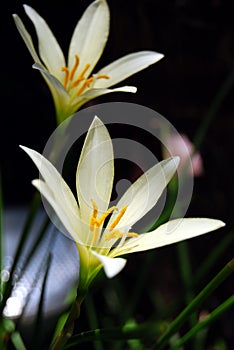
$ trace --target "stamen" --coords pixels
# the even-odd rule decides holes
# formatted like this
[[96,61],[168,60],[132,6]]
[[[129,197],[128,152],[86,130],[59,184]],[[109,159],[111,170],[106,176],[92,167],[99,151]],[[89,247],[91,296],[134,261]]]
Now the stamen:
[[94,78],[92,77],[91,77],[87,79],[86,82],[86,86],[89,87],[91,86],[89,85],[93,82]]
[[93,207],[93,212],[90,221],[90,229],[92,233],[93,231],[92,244],[96,244],[98,239],[99,233],[99,229],[102,224],[109,214],[110,215],[114,210],[118,210],[118,208],[114,206],[110,208],[98,219],[97,220],[98,212],[98,207],[96,202],[92,199],[91,198],[91,202]]
[[93,229],[92,244],[93,245],[95,245],[97,243],[99,234],[99,227],[95,224],[94,228]]
[[75,62],[73,67],[71,71],[70,70],[70,74],[69,78],[71,82],[72,81],[74,77],[74,75],[78,67],[79,63],[79,57],[76,53],[75,56]]
[[[86,74],[91,65],[87,63],[84,68],[76,79],[74,81],[74,77],[80,62],[80,57],[76,54],[75,53],[74,58],[75,60],[72,69],[67,68],[69,67],[64,66],[60,69],[65,73],[63,84],[64,88],[69,90],[75,87],[77,87],[83,80],[83,83],[79,89],[76,94],[78,96],[82,94],[86,87],[88,87],[89,88],[91,83],[96,79],[107,79],[111,78],[108,75],[104,74],[100,74],[89,78],[85,78],[85,74]],[[71,82],[68,87],[68,85],[69,80]]]
[[[106,241],[110,241],[112,239],[121,239],[124,235],[124,233],[123,233],[118,230],[114,230],[113,232],[104,235]],[[138,234],[134,232],[128,232],[126,236],[126,238],[134,238],[138,237]]]
[[89,63],[87,64],[86,65],[83,70],[75,81],[72,83],[71,88],[76,87],[83,79],[84,81],[84,76],[88,69],[89,69],[90,65]]
[[127,237],[136,238],[140,235],[134,232],[128,232]]
[[98,213],[98,208],[96,203],[92,198],[91,201],[93,207],[93,211],[92,216],[90,220],[90,228],[92,232],[94,230],[94,226],[96,222],[96,220]]
[[102,224],[109,214],[111,214],[114,210],[118,210],[119,209],[115,206],[114,206],[110,208],[97,220],[97,225],[100,226]]
[[127,209],[128,205],[125,205],[120,211],[116,218],[115,219],[110,226],[109,229],[110,230],[114,229],[119,222],[123,216]]
[[84,90],[86,87],[90,87],[90,83],[95,79],[92,77],[89,78],[85,81],[77,92],[76,94],[77,96],[81,95]]
[[103,75],[105,74],[101,75],[99,75],[98,74],[97,79],[107,79],[111,78],[107,75]]
[[98,207],[96,203],[92,198],[91,201],[93,208],[93,214],[92,214],[94,218],[96,218],[98,213]]
[[77,96],[81,95],[84,90],[86,86],[86,80],[82,85],[80,89],[78,90],[76,94]]
[[65,71],[65,75],[63,85],[65,89],[66,89],[69,77],[69,69],[67,67],[63,66],[61,69],[64,73]]

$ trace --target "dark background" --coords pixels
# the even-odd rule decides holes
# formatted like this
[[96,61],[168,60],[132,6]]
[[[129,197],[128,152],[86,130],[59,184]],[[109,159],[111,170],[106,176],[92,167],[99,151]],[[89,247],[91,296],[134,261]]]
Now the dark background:
[[[193,140],[199,127],[206,117],[211,107],[215,107],[226,80],[234,73],[234,44],[233,1],[212,0],[208,1],[182,0],[161,1],[149,0],[139,1],[119,0],[109,2],[111,17],[110,37],[97,69],[119,57],[135,51],[148,49],[164,53],[165,59],[125,81],[123,85],[135,85],[139,88],[137,94],[112,94],[96,99],[94,103],[114,101],[123,101],[141,104],[154,109],[165,117],[181,132],[185,133]],[[22,144],[42,152],[47,139],[56,126],[54,109],[49,90],[38,72],[31,68],[33,61],[14,24],[11,14],[16,13],[20,15],[30,32],[33,32],[31,23],[25,16],[21,1],[10,1],[1,3],[1,99],[1,172],[5,205],[24,203],[29,203],[33,192],[30,182],[37,175],[37,171],[17,145]],[[202,143],[200,150],[203,158],[205,172],[201,178],[195,179],[194,198],[188,213],[192,216],[218,217],[227,223],[224,234],[233,234],[233,224],[234,172],[233,167],[234,103],[234,88],[231,84],[219,107]],[[65,52],[67,52],[70,38],[76,23],[87,6],[91,1],[82,0],[72,1],[27,1],[27,4],[35,8],[47,21]],[[221,241],[220,235],[215,237],[207,236],[201,242],[199,238],[193,246],[192,257],[194,269],[212,248]],[[229,295],[234,285],[230,280],[213,299],[213,306]],[[223,333],[231,344],[230,315],[224,321],[221,328],[225,326]],[[233,256],[231,247],[218,262],[216,272]],[[168,276],[169,286],[177,284],[172,276]],[[165,250],[163,257],[164,263],[169,251]],[[135,267],[129,260],[129,272]],[[128,278],[126,270],[122,276]],[[170,275],[170,265],[167,271]]]
[[[232,1],[155,1],[151,0],[141,1],[120,1],[109,1],[111,16],[111,26],[109,39],[103,55],[98,64],[97,69],[117,58],[135,51],[147,49],[165,53],[165,58],[158,63],[128,79],[123,83],[139,87],[137,94],[118,93],[105,96],[95,100],[94,103],[113,101],[135,102],[154,109],[168,119],[180,132],[185,132],[192,140],[224,82],[234,69],[234,30],[232,14]],[[18,13],[35,40],[32,24],[25,14],[20,1],[9,1],[2,4],[1,35],[1,76],[2,80],[1,89],[2,104],[1,115],[1,162],[5,202],[28,201],[31,194],[28,180],[37,173],[28,164],[28,160],[17,145],[23,144],[41,151],[49,136],[56,126],[53,102],[48,88],[38,72],[31,68],[33,61],[14,24],[11,14]],[[231,87],[216,114],[215,118],[210,127],[200,150],[204,158],[206,176],[201,181],[212,204],[214,195],[219,196],[218,212],[228,218],[232,217],[233,169],[232,164],[234,119],[233,87]],[[55,34],[63,50],[67,52],[70,38],[76,23],[90,1],[79,0],[75,5],[70,1],[49,2],[28,1],[47,21]]]

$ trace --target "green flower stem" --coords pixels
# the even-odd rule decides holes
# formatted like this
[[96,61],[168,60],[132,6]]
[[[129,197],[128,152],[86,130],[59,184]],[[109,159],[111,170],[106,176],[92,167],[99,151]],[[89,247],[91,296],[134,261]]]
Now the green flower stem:
[[208,326],[218,318],[225,312],[229,309],[234,306],[234,295],[230,297],[213,311],[212,311],[206,319],[198,323],[191,329],[176,343],[172,346],[170,350],[175,350],[179,348],[183,345],[189,340],[198,332],[203,328]]
[[154,323],[153,322],[149,323],[148,322],[140,325],[126,325],[122,327],[118,327],[107,329],[97,329],[86,332],[81,333],[72,337],[64,349],[67,349],[75,345],[86,342],[91,342],[99,340],[104,340],[113,341],[117,340],[140,339],[153,339],[162,332],[162,324]]
[[[86,301],[85,299],[85,304],[87,312],[87,316],[89,321],[89,324],[90,328],[98,328],[98,321],[96,312],[92,296],[93,295],[87,294]],[[95,342],[94,345],[94,349],[97,350],[104,350],[102,343],[103,342]]]
[[75,321],[79,318],[80,314],[80,307],[83,300],[83,299],[76,298],[71,308],[70,312],[63,328],[56,338],[52,345],[51,344],[50,350],[63,350],[66,344],[73,334],[74,326]]
[[177,317],[174,321],[172,321],[167,329],[164,333],[159,339],[156,344],[155,349],[159,350],[163,349],[170,339],[180,328],[191,314],[200,307],[200,306],[214,291],[225,279],[231,275],[234,269],[234,258],[229,263],[225,265],[223,269],[208,283],[205,287],[190,303]]

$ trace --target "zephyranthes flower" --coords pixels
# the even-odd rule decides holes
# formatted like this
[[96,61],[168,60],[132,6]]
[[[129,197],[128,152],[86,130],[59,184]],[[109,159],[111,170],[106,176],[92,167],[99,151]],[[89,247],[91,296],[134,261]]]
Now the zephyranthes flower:
[[25,12],[34,24],[38,39],[38,54],[34,47],[32,39],[21,20],[17,15],[13,15],[16,25],[35,62],[33,67],[40,70],[51,91],[54,101],[56,111],[57,119],[59,123],[72,114],[87,101],[104,94],[121,91],[126,92],[136,92],[136,88],[132,86],[126,86],[110,89],[110,87],[117,84],[133,74],[142,70],[161,59],[164,55],[151,51],[145,51],[129,54],[117,60],[103,68],[95,74],[91,74],[104,49],[109,33],[109,9],[105,0],[96,0],[88,7],[79,21],[76,26],[70,42],[67,63],[57,41],[44,19],[31,7],[24,5]]
[[47,200],[54,210],[62,224],[76,243],[79,251],[80,259],[80,273],[79,288],[85,294],[90,283],[97,273],[103,267],[107,277],[111,278],[121,271],[127,260],[117,257],[130,253],[148,250],[177,242],[186,239],[194,237],[219,228],[225,224],[221,221],[205,218],[188,218],[171,220],[151,232],[140,234],[132,231],[132,226],[148,212],[156,203],[175,172],[179,162],[179,157],[173,157],[162,161],[154,166],[138,178],[136,182],[132,184],[119,201],[116,206],[109,207],[113,184],[114,172],[114,160],[112,142],[106,127],[96,116],[88,131],[77,166],[76,179],[77,201],[69,187],[54,166],[42,155],[31,149],[22,147],[26,151],[40,171],[42,178],[34,180],[33,184]]

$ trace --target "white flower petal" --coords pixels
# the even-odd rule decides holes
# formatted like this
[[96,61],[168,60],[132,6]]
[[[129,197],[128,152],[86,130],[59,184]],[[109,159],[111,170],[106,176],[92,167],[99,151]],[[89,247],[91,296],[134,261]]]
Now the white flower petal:
[[80,225],[78,215],[73,216],[72,212],[68,212],[66,209],[66,203],[63,205],[59,202],[55,195],[44,181],[38,179],[34,179],[32,183],[46,199],[53,209],[57,216],[59,220],[60,221],[58,222],[62,224],[62,227],[56,223],[61,232],[66,233],[63,229],[63,226],[74,240],[75,240],[75,242],[83,243],[82,236],[81,237],[82,232],[80,228]]
[[102,53],[106,43],[108,37],[109,31],[109,24],[110,18],[109,9],[107,4],[105,0],[96,0],[87,8],[77,25],[74,31],[71,41],[69,50],[68,61],[68,65],[70,69],[74,63],[74,55],[78,54],[80,61],[78,69],[83,70],[86,64],[91,64],[85,75],[88,76],[96,64],[100,57]]
[[65,74],[61,70],[62,66],[65,66],[65,61],[63,53],[57,41],[52,32],[45,21],[34,9],[27,5],[23,5],[26,13],[33,23],[38,37],[38,44],[39,52],[40,56],[48,70],[58,79],[61,80]]
[[[129,227],[133,225],[149,211],[156,203],[160,197],[163,191],[174,174],[176,170],[179,163],[179,157],[173,157],[160,162],[147,171],[139,178],[133,183],[125,193],[117,204],[117,207],[120,209],[126,205],[128,206],[126,211],[116,228],[120,230],[125,230],[125,227]],[[112,223],[117,213],[113,213],[113,214],[109,221],[108,226]]]
[[195,237],[207,233],[225,226],[223,222],[219,220],[204,218],[182,218],[178,219],[172,220],[162,225],[155,230],[151,232],[145,233],[140,235],[136,238],[132,238],[121,247],[117,247],[110,256],[117,256],[122,255],[127,253],[131,253],[148,250],[164,246]]
[[17,28],[29,51],[35,62],[40,63],[41,63],[40,59],[34,47],[32,39],[30,35],[26,29],[23,23],[19,17],[15,14],[13,14],[13,18],[15,22]]
[[[55,200],[62,209],[65,214],[69,217],[74,224],[79,220],[79,209],[76,200],[69,187],[63,179],[59,172],[57,170],[47,159],[37,152],[29,148],[22,146],[20,146],[30,157],[33,161],[37,167],[39,171]],[[62,218],[59,219],[62,221]]]
[[65,118],[61,120],[61,122],[67,117],[73,114],[76,110],[69,106],[70,97],[68,93],[58,79],[56,78],[47,71],[41,64],[35,63],[32,68],[39,70],[44,78],[49,87],[55,103],[57,115],[61,115]]
[[108,278],[112,278],[115,276],[125,267],[127,260],[122,258],[110,258],[110,257],[99,254],[96,252],[92,250],[91,249],[92,254],[96,256],[101,263],[102,263],[103,267],[105,273]]
[[113,154],[113,148],[110,136],[105,126],[97,117],[95,117],[88,131],[80,157],[77,169],[76,181],[78,200],[80,208],[81,219],[88,224],[90,220],[93,210],[91,200],[95,201],[101,214],[107,210],[109,203],[112,190],[114,173]]
[[94,84],[94,88],[107,88],[116,84],[127,78],[132,75],[144,69],[160,60],[164,55],[156,52],[150,51],[142,51],[127,55],[117,60],[105,67],[100,70],[96,75],[108,75],[110,79],[97,79]]
[[92,88],[88,90],[80,96],[79,96],[75,99],[73,104],[72,106],[75,110],[79,108],[84,104],[93,99],[103,95],[115,92],[125,92],[136,93],[137,89],[136,87],[132,86],[125,86],[121,87],[113,89],[92,89]]

